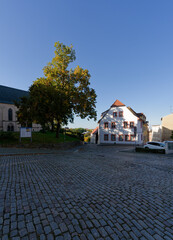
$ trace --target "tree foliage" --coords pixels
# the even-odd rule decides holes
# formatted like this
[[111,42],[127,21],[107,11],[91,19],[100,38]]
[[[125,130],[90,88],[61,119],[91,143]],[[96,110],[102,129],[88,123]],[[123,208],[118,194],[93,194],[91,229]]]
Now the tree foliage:
[[[96,109],[95,111],[96,103],[96,94],[94,89],[90,88],[90,77],[89,71],[78,66],[74,69],[69,69],[69,64],[73,62],[76,58],[75,56],[75,52],[72,46],[67,46],[61,43],[57,42],[55,45],[55,56],[49,64],[43,68],[44,77],[38,78],[29,89],[29,97],[26,99],[28,100],[24,99],[18,104],[19,110],[17,114],[20,123],[26,122],[26,118],[32,118],[32,121],[36,121],[36,122],[41,124],[43,128],[48,124],[52,125],[52,129],[56,128],[57,136],[58,137],[60,127],[62,124],[66,124],[70,121],[73,122],[75,114],[83,118],[92,119],[96,120]],[[30,116],[24,114],[30,112]]]

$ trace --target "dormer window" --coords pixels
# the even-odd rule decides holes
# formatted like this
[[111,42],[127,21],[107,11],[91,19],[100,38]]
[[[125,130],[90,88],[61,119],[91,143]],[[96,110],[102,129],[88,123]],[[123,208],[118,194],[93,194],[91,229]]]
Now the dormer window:
[[123,117],[123,111],[120,111],[119,113],[119,117]]

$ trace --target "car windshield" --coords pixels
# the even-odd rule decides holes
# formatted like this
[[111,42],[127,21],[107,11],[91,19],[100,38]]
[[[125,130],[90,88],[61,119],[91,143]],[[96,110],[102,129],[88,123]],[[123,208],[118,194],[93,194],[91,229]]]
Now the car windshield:
[[161,148],[162,147],[165,147],[165,144],[164,143],[160,143]]

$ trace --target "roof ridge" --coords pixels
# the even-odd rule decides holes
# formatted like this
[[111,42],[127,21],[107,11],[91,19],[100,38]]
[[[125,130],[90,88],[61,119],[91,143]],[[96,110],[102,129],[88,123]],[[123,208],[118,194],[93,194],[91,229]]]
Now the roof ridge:
[[111,106],[112,107],[116,107],[125,106],[125,104],[124,104],[117,99]]

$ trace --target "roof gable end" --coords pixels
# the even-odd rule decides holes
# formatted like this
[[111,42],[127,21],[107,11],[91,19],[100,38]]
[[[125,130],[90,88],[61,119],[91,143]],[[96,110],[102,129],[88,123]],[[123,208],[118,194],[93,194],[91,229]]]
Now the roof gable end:
[[125,106],[125,104],[124,104],[117,99],[111,106],[112,107],[118,107]]

